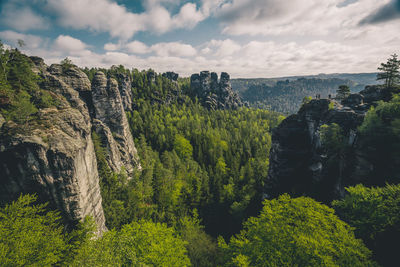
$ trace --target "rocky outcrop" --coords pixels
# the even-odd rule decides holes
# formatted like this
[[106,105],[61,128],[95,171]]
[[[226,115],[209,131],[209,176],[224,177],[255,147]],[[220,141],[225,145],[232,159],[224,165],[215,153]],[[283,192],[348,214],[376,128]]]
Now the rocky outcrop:
[[105,147],[107,152],[106,159],[112,171],[119,172],[124,168],[129,175],[136,169],[140,169],[138,156],[129,127],[125,112],[131,110],[132,104],[131,80],[129,75],[117,74],[118,84],[115,79],[107,79],[103,73],[97,73],[91,83],[85,73],[75,66],[54,64],[48,67],[40,57],[30,57],[34,64],[33,71],[41,77],[40,88],[49,91],[52,97],[57,99],[55,107],[40,109],[34,119],[23,125],[6,120],[0,115],[0,190],[0,202],[4,203],[16,198],[22,193],[37,193],[41,202],[49,202],[51,207],[59,210],[67,227],[71,227],[78,221],[88,215],[93,216],[100,232],[106,230],[100,190],[96,156],[91,134],[94,129],[102,138],[102,143]]
[[[289,193],[295,196],[308,195],[322,201],[329,202],[344,195],[345,187],[362,182],[371,185],[379,184],[379,181],[369,180],[370,174],[374,167],[364,143],[358,132],[358,127],[362,124],[367,110],[379,100],[387,100],[388,92],[380,86],[369,87],[357,94],[352,94],[340,103],[326,99],[314,100],[302,106],[298,113],[288,117],[273,131],[270,155],[270,163],[268,179],[266,183],[266,197],[275,197],[283,193]],[[334,124],[339,125],[343,140],[338,144],[342,146],[334,152],[330,151],[322,144],[321,135],[322,127]]]
[[179,74],[178,74],[174,72],[166,72],[162,74],[162,76],[172,81],[176,81],[175,82],[178,80]]
[[124,167],[129,175],[136,169],[141,169],[137,152],[129,127],[128,121],[125,112],[117,81],[113,78],[107,79],[104,73],[100,72],[97,72],[92,82],[92,99],[95,115],[94,126],[96,133],[100,135],[109,155],[108,159],[108,163],[111,169],[115,172],[120,172],[122,167]]
[[121,96],[123,107],[125,111],[133,111],[132,108],[132,100],[133,96],[132,91],[132,84],[130,75],[118,73],[116,79],[117,77],[119,91]]
[[91,136],[91,125],[89,113],[86,105],[79,97],[79,90],[87,90],[87,76],[76,68],[73,76],[67,78],[60,74],[58,66],[50,67],[47,71],[38,59],[37,69],[42,72],[43,81],[41,86],[57,95],[60,102],[57,107],[41,109],[37,115],[37,119],[28,123],[22,127],[11,121],[4,123],[0,130],[0,177],[1,181],[0,196],[2,202],[8,201],[23,193],[37,193],[40,200],[49,202],[51,207],[58,208],[67,226],[71,226],[88,215],[93,216],[100,232],[105,230],[105,222],[102,205],[97,168],[97,163]]
[[230,78],[229,74],[222,72],[221,74],[220,81],[218,81],[218,76],[215,72],[210,73],[209,71],[203,71],[199,74],[195,74],[191,75],[190,82],[191,90],[195,97],[196,96],[203,105],[210,109],[236,109],[244,105],[243,104],[238,95],[233,91],[231,87]]

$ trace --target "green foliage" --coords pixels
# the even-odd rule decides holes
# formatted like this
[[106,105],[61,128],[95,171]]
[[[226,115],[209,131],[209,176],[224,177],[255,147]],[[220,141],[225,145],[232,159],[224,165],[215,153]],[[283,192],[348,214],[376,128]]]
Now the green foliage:
[[60,262],[66,249],[66,244],[62,234],[62,227],[59,222],[60,218],[57,212],[46,212],[46,205],[31,205],[36,200],[36,196],[26,195],[21,197],[16,201],[0,209],[0,262],[2,266],[50,266]]
[[332,101],[330,101],[328,108],[329,110],[333,110],[335,106],[335,103]]
[[97,70],[104,71],[108,77],[114,77],[119,81],[121,74],[130,75],[132,82],[133,104],[135,111],[126,113],[141,161],[142,171],[127,179],[119,174],[113,174],[107,165],[106,154],[100,137],[93,135],[101,183],[101,187],[107,227],[119,229],[125,224],[142,219],[164,222],[175,226],[180,218],[191,215],[193,209],[197,209],[207,232],[214,235],[221,234],[228,236],[239,230],[243,221],[248,217],[256,214],[261,207],[261,199],[264,185],[268,172],[268,155],[271,143],[270,131],[285,118],[278,114],[264,110],[243,109],[237,110],[208,110],[189,97],[189,79],[179,79],[177,84],[151,71],[128,70],[120,66],[115,66],[108,70],[98,69],[84,69],[90,79]]
[[302,105],[309,103],[312,99],[312,97],[310,96],[305,96],[302,101]]
[[337,92],[336,99],[342,100],[346,98],[350,95],[350,87],[346,85],[340,85],[338,88]]
[[179,221],[177,227],[179,234],[180,232],[181,237],[186,243],[185,247],[186,247],[192,266],[206,267],[209,266],[215,266],[218,256],[218,251],[216,242],[208,235],[204,231],[204,227],[200,225],[200,222],[196,213],[192,218],[187,216],[180,220]]
[[325,124],[320,127],[320,132],[322,144],[329,152],[334,153],[340,153],[346,146],[346,137],[345,137],[341,128],[338,124],[334,123],[328,125]]
[[363,90],[365,85],[359,84],[344,77],[342,78],[302,78],[287,80],[279,80],[249,79],[247,85],[237,85],[239,80],[232,80],[232,85],[235,90],[236,88],[235,84],[239,87],[245,87],[247,90],[240,92],[242,99],[249,102],[251,107],[267,109],[286,114],[291,114],[296,113],[304,102],[302,102],[310,96],[315,96],[319,93],[322,98],[328,98],[329,95],[335,95],[337,88],[341,85],[346,85],[352,88],[352,91],[357,92]]
[[398,57],[397,54],[393,54],[387,61],[386,63],[381,63],[381,66],[377,69],[382,72],[377,74],[377,80],[384,80],[386,88],[387,87],[388,88],[392,87],[396,85],[400,82],[400,60],[396,57]]
[[222,110],[210,111],[195,103],[179,105],[175,103],[167,105],[151,105],[149,101],[138,98],[136,103],[137,109],[128,116],[132,132],[135,138],[143,168],[143,172],[139,180],[152,181],[153,191],[152,203],[158,207],[154,217],[168,222],[175,221],[176,214],[187,214],[192,208],[197,208],[206,228],[209,233],[223,233],[229,235],[239,229],[242,222],[246,217],[258,211],[264,183],[268,173],[268,154],[271,143],[270,130],[282,120],[282,116],[263,110],[240,109],[235,111],[231,110],[227,111]]
[[90,240],[83,245],[71,265],[74,266],[180,266],[189,266],[190,263],[185,246],[186,243],[179,237],[173,229],[163,224],[144,221],[140,221],[125,225],[120,231],[113,230],[105,233],[102,238]]
[[17,123],[25,123],[33,118],[38,109],[58,105],[59,101],[56,96],[48,91],[39,88],[39,84],[41,81],[40,77],[32,71],[32,61],[26,56],[21,53],[16,49],[7,50],[3,48],[3,46],[0,42],[0,111],[6,120],[11,120]]
[[73,60],[71,60],[67,57],[61,61],[60,64],[63,70],[64,71],[65,71],[73,67],[74,65],[72,61]]
[[193,148],[188,140],[181,135],[177,134],[175,137],[174,144],[173,146],[175,151],[177,152],[178,156],[184,159],[192,158]]
[[18,123],[24,123],[28,121],[31,115],[37,112],[39,110],[30,102],[31,96],[25,91],[21,91],[21,92],[13,96],[13,98],[12,103],[8,109],[1,110],[6,119],[14,121]]
[[355,238],[351,228],[337,217],[332,209],[309,198],[303,197],[293,199],[286,195],[282,195],[277,199],[264,201],[264,206],[259,216],[251,218],[244,224],[244,230],[238,235],[231,238],[228,245],[220,238],[219,245],[225,254],[224,266],[370,266],[374,264],[370,259],[370,251],[363,245],[362,241]]
[[394,262],[398,262],[398,254],[397,247],[392,246],[399,241],[400,233],[400,185],[387,185],[384,187],[373,187],[369,188],[362,185],[346,188],[348,193],[343,200],[334,200],[332,205],[340,217],[354,227],[356,236],[363,239],[371,250],[372,249],[378,262],[388,266]]
[[138,214],[135,216],[137,209],[133,207],[137,204],[137,190],[141,190],[135,185],[135,178],[128,183],[126,174],[124,170],[119,173],[113,173],[109,167],[106,158],[106,151],[102,145],[100,136],[93,132],[91,133],[97,160],[97,164],[100,180],[101,193],[103,200],[103,208],[106,220],[106,226],[110,229],[116,228],[120,229],[122,225],[130,223]]
[[399,162],[400,156],[400,97],[396,94],[390,102],[379,102],[375,109],[373,106],[368,112],[362,124],[359,128],[360,136],[359,143],[369,160],[374,165],[373,169],[366,180],[376,185],[384,185],[385,182],[396,183],[400,182],[398,174],[400,170]]

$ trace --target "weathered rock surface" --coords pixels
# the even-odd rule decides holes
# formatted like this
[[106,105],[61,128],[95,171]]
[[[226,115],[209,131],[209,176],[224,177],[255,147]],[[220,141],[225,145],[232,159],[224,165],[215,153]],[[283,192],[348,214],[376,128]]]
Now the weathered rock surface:
[[92,98],[94,109],[95,117],[98,121],[94,123],[96,133],[100,134],[101,137],[107,148],[109,154],[108,163],[111,169],[115,172],[120,172],[123,165],[129,175],[136,169],[141,169],[137,152],[129,127],[128,121],[125,113],[122,99],[118,87],[117,81],[113,78],[107,79],[104,73],[100,72],[97,72],[92,82]]
[[180,75],[174,72],[165,72],[167,73],[163,73],[162,76],[172,81],[177,81],[179,76]]
[[75,76],[67,79],[60,75],[58,66],[49,68],[49,72],[43,70],[43,66],[40,60],[37,60],[43,74],[44,81],[42,86],[56,94],[65,97],[57,108],[49,108],[40,110],[36,120],[28,123],[23,127],[10,121],[5,123],[0,131],[0,178],[2,186],[0,190],[1,201],[8,201],[23,193],[37,193],[40,200],[49,202],[51,206],[60,210],[65,223],[69,226],[89,215],[93,216],[100,232],[106,230],[99,184],[99,178],[97,170],[97,163],[91,136],[91,124],[88,110],[85,104],[79,97],[78,90],[84,90],[87,79],[86,75],[78,70],[74,70]]
[[[345,192],[345,187],[357,184],[361,182],[370,185],[376,185],[380,182],[368,179],[374,166],[364,143],[356,128],[362,124],[367,110],[379,100],[388,100],[388,91],[378,87],[369,87],[357,94],[352,94],[340,104],[335,101],[326,99],[314,100],[302,106],[298,113],[288,117],[273,131],[270,155],[270,163],[268,179],[266,186],[266,197],[275,197],[283,193],[289,193],[295,196],[302,195],[311,196],[319,200],[329,202],[333,199],[342,197]],[[328,155],[326,150],[321,143],[321,125],[330,125],[334,122],[341,127],[347,146],[339,155]]]
[[203,71],[199,74],[195,74],[191,75],[190,84],[191,90],[194,94],[200,101],[205,106],[210,109],[237,109],[243,105],[238,94],[233,91],[231,87],[230,78],[229,74],[222,72],[221,74],[220,81],[218,81],[218,76],[215,72],[210,73],[209,71]]
[[117,75],[117,79],[119,86],[119,90],[121,97],[123,106],[125,111],[132,111],[132,96],[133,98],[132,91],[132,84],[130,75],[126,74],[119,74]]

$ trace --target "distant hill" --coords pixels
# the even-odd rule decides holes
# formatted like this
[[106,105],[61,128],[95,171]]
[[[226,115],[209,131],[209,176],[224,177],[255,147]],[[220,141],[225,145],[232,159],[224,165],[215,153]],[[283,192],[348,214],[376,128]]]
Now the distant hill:
[[243,100],[249,102],[250,106],[261,108],[266,108],[287,114],[291,114],[296,112],[300,106],[302,101],[305,96],[310,96],[315,97],[316,94],[320,94],[324,98],[330,94],[334,96],[339,85],[348,85],[352,92],[359,92],[367,85],[377,84],[376,77],[377,73],[360,73],[356,74],[340,73],[334,74],[322,74],[306,76],[296,76],[272,78],[240,79],[231,79],[232,88],[239,93]]

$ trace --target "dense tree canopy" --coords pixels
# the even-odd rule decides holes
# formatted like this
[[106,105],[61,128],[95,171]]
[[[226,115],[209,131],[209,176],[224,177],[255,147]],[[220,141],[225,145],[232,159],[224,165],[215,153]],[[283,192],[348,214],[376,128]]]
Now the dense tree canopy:
[[360,135],[359,144],[362,150],[373,165],[373,168],[366,180],[369,183],[383,186],[385,182],[396,183],[400,183],[400,164],[399,166],[400,158],[400,96],[396,94],[390,102],[379,102],[377,106],[370,109],[367,114],[362,124],[359,128]]
[[362,185],[346,188],[348,193],[343,200],[337,200],[332,203],[336,211],[341,218],[355,228],[355,233],[358,238],[362,238],[374,253],[376,260],[386,266],[396,266],[400,259],[397,243],[400,237],[400,186],[388,185],[384,187],[375,187],[369,188]]
[[224,266],[370,266],[374,264],[370,259],[370,252],[364,245],[361,240],[355,238],[351,228],[337,217],[332,209],[309,198],[304,197],[296,198],[291,198],[287,195],[283,195],[276,199],[264,201],[264,206],[259,216],[251,218],[244,224],[244,229],[239,235],[232,237],[228,245],[221,239],[220,244],[225,256]]
[[346,79],[330,78],[323,79],[317,78],[299,78],[295,80],[287,80],[277,81],[272,83],[267,81],[263,82],[256,82],[256,80],[247,84],[248,89],[242,92],[241,95],[244,101],[248,101],[251,107],[264,108],[286,114],[291,114],[296,113],[302,104],[305,97],[311,96],[315,98],[317,94],[324,98],[328,98],[329,95],[334,96],[339,86],[344,85],[348,86],[352,92],[357,92],[362,90],[363,86]]
[[11,203],[0,209],[0,265],[5,266],[49,266],[60,262],[66,250],[66,243],[62,234],[62,227],[59,222],[60,218],[56,212],[45,212],[46,205],[31,205],[36,200],[36,196],[26,195],[21,197],[16,201]]

